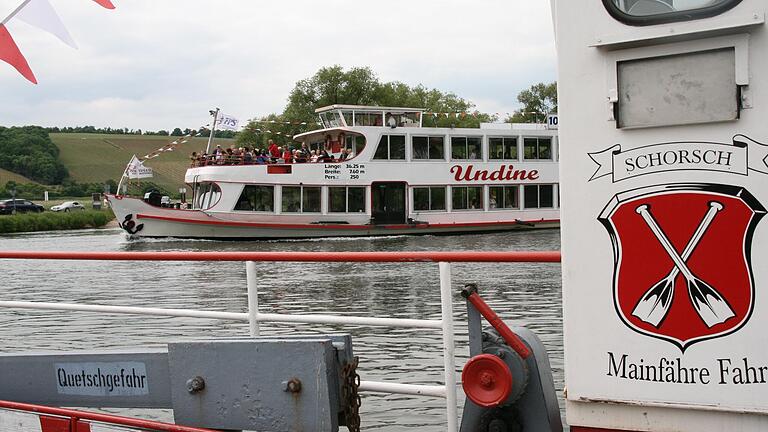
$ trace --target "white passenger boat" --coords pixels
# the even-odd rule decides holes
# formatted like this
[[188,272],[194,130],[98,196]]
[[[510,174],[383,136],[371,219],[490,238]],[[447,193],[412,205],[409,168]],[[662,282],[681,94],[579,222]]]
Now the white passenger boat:
[[323,128],[294,136],[294,148],[322,154],[325,150],[332,160],[300,163],[280,157],[263,164],[223,158],[206,159],[187,170],[185,180],[193,192],[190,208],[168,208],[150,200],[117,195],[108,197],[122,227],[132,235],[147,237],[166,237],[238,239],[259,238],[295,238],[484,232],[559,226],[557,157],[558,153],[557,131],[540,125],[484,124],[479,128],[427,128],[422,126],[424,109],[334,105],[316,109]]

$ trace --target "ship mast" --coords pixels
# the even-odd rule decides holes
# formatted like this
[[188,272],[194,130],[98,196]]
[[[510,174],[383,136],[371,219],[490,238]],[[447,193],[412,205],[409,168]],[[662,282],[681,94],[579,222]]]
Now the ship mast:
[[217,108],[214,110],[216,111],[212,110],[208,112],[213,116],[213,121],[209,138],[206,149],[206,154],[209,154],[212,142],[213,142],[215,131],[217,119],[220,110],[221,109]]

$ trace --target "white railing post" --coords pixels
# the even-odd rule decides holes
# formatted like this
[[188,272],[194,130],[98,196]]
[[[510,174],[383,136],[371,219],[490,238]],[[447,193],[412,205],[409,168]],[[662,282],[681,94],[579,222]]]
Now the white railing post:
[[258,289],[256,269],[256,263],[253,261],[246,261],[247,294],[248,300],[248,315],[250,335],[252,337],[258,337],[260,333],[258,317]]
[[457,396],[455,366],[454,327],[452,300],[452,292],[451,269],[450,263],[446,262],[439,262],[442,314],[443,352],[445,384],[445,391],[447,414],[447,432],[458,432],[458,419]]

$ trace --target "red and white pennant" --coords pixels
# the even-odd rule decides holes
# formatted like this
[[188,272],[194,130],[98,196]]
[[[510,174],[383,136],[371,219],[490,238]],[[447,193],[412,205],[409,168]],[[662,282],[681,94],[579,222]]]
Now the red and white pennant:
[[[76,44],[48,0],[24,0],[13,12],[0,22],[0,59],[14,67],[19,73],[32,83],[37,84],[37,80],[27,61],[9,32],[6,25],[12,19],[17,18],[52,34],[71,47],[77,48]],[[116,8],[110,0],[93,0],[104,8],[111,9]]]

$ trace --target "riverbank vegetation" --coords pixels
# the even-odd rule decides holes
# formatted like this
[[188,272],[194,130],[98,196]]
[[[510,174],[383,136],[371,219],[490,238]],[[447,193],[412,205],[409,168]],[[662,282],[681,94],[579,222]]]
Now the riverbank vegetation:
[[86,211],[68,212],[52,212],[46,211],[42,213],[30,213],[0,216],[0,234],[43,231],[65,230],[91,228],[99,228],[103,227],[115,217],[111,210],[84,210]]

